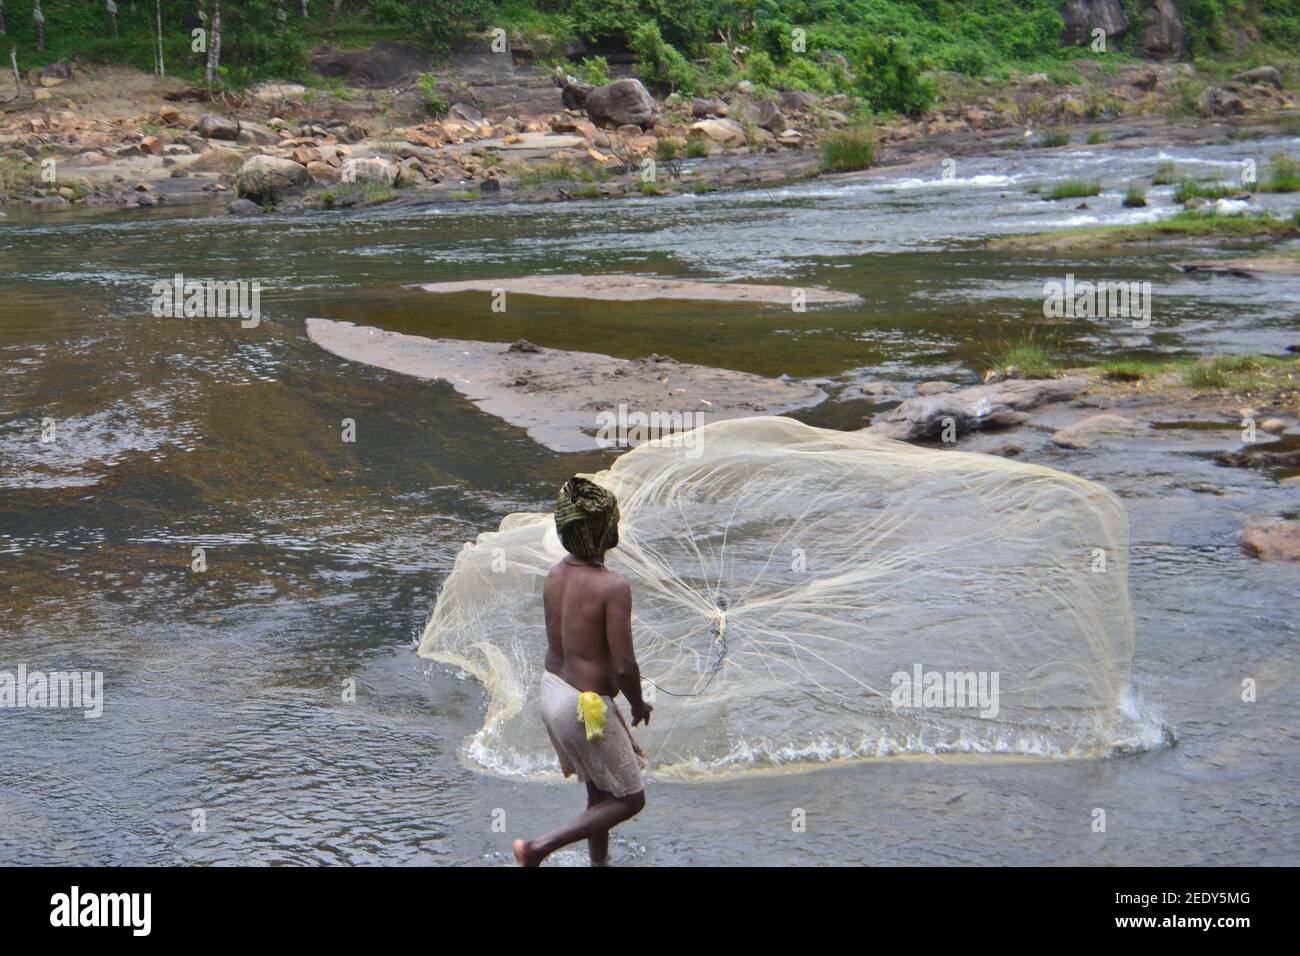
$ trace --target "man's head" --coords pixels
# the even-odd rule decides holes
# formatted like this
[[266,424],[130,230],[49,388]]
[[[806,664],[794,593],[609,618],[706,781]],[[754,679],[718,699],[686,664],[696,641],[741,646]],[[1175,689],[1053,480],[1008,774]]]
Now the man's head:
[[578,557],[590,560],[599,560],[607,550],[618,545],[619,508],[615,496],[604,488],[585,478],[575,476],[566,482],[559,493],[554,517],[558,535],[566,550]]

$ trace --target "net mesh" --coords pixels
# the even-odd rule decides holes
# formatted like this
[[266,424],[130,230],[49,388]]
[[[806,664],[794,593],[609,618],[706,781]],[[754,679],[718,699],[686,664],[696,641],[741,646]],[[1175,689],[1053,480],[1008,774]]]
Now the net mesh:
[[[656,712],[651,727],[637,731],[658,775],[711,775],[777,766],[806,767],[840,759],[913,753],[1091,756],[1144,745],[1154,730],[1125,703],[1134,644],[1127,588],[1128,530],[1123,509],[1111,492],[1078,477],[993,456],[922,448],[872,436],[814,428],[785,417],[727,420],[636,447],[592,479],[616,493],[622,512],[621,543],[606,559],[632,585],[634,646]],[[554,773],[557,765],[536,706],[546,642],[541,595],[545,575],[564,554],[549,513],[512,514],[459,553],[419,644],[420,655],[454,664],[481,680],[489,696],[484,726],[465,745],[466,760],[483,770],[532,776]]]

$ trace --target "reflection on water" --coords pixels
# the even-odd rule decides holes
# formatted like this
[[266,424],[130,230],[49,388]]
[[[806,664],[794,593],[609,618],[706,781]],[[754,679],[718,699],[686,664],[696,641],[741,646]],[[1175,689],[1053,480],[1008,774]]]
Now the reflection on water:
[[[459,398],[450,387],[347,364],[310,346],[301,321],[315,314],[423,334],[585,348],[632,358],[660,351],[685,361],[824,380],[971,378],[979,359],[1041,314],[1042,282],[1064,276],[1153,281],[1156,305],[1151,329],[1078,321],[1060,335],[1076,359],[1157,351],[1276,351],[1294,339],[1297,282],[1182,275],[1170,268],[1187,250],[1089,259],[989,253],[973,235],[1035,230],[1070,221],[1120,222],[1152,214],[1119,206],[1125,184],[1169,157],[1227,177],[1245,148],[1264,159],[1295,140],[1176,151],[1057,152],[960,163],[953,183],[934,169],[895,177],[655,200],[519,208],[467,205],[254,219],[118,209],[30,217],[15,209],[0,229],[0,546],[0,665],[104,671],[107,711],[97,722],[63,711],[0,711],[0,862],[505,862],[506,836],[550,826],[580,802],[575,789],[506,782],[466,771],[456,748],[482,722],[483,694],[472,680],[417,660],[409,647],[460,544],[513,510],[545,508],[564,476],[605,466],[608,454],[556,455]],[[1295,577],[1243,559],[1232,544],[1243,513],[1269,513],[1282,489],[1267,476],[1218,468],[1202,456],[1164,456],[1160,466],[1225,488],[1224,495],[1150,493],[1151,461],[1134,450],[1121,471],[1084,454],[1049,462],[1115,488],[1132,511],[1139,685],[1179,730],[1178,748],[1110,761],[999,766],[894,761],[729,783],[651,784],[650,806],[617,843],[625,859],[649,862],[1295,862]],[[818,285],[862,294],[861,306],[804,312],[698,303],[588,303],[512,297],[504,314],[491,312],[487,295],[427,296],[412,283],[537,272],[635,271]],[[172,275],[262,282],[262,324],[152,317],[149,286]],[[1083,211],[1033,197],[1026,187],[1066,174],[1102,177],[1108,188]],[[800,416],[818,424],[855,428],[870,402],[831,403]],[[1108,835],[1089,833],[1092,807],[1116,807]],[[1259,681],[1259,702],[1239,703],[1241,678]],[[794,806],[808,810],[808,833],[789,832]],[[505,809],[510,835],[491,832],[494,809]],[[193,810],[207,811],[207,833],[192,832]],[[342,441],[343,419],[356,422],[356,442]]]

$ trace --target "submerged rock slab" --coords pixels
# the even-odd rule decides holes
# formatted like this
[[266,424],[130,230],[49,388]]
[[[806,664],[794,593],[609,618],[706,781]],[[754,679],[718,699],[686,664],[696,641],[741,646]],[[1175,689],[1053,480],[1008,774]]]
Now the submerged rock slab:
[[559,452],[588,451],[598,447],[597,430],[623,405],[625,416],[658,414],[660,422],[675,421],[687,428],[717,420],[775,414],[820,403],[827,395],[818,387],[736,371],[682,363],[658,356],[633,361],[595,353],[540,348],[534,345],[427,338],[318,318],[307,319],[308,335],[317,345],[342,358],[422,378],[444,380],[486,412],[522,428],[537,442]]
[[508,279],[489,279],[423,284],[419,287],[431,293],[456,293],[470,291],[492,292],[499,289],[509,293],[610,301],[638,301],[660,299],[754,303],[787,306],[791,304],[797,291],[802,291],[807,305],[834,305],[861,302],[859,295],[809,287],[718,282],[622,274],[594,275],[545,275]]
[[1240,277],[1252,277],[1263,274],[1267,275],[1300,276],[1300,256],[1295,257],[1263,257],[1211,260],[1202,260],[1179,263],[1175,267],[1183,272],[1198,272],[1224,274]]
[[950,421],[957,435],[979,430],[1013,427],[1029,421],[1026,410],[1042,405],[1072,399],[1087,387],[1088,380],[1079,376],[1058,379],[1036,380],[1015,380],[911,398],[875,420],[866,430],[885,437],[908,441],[940,437]]

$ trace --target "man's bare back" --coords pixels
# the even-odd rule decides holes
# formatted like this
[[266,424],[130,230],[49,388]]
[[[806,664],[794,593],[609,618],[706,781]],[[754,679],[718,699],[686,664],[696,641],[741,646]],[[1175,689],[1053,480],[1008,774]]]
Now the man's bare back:
[[576,689],[614,697],[622,690],[631,705],[634,724],[649,719],[649,709],[641,700],[639,672],[633,649],[631,629],[631,594],[629,586],[620,575],[599,564],[568,555],[552,568],[544,585],[543,598],[548,644],[545,667]]

